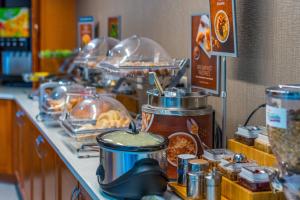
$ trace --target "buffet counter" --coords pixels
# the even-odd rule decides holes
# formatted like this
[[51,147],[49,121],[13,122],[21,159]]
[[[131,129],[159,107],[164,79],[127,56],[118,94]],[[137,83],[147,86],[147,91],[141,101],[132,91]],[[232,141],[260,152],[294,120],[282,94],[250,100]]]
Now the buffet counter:
[[64,132],[60,127],[56,126],[51,127],[45,126],[42,122],[38,122],[36,119],[37,114],[39,113],[38,102],[32,100],[27,97],[31,90],[29,89],[20,88],[0,87],[0,99],[15,100],[18,105],[24,110],[32,122],[52,147],[58,155],[75,177],[88,193],[92,199],[112,199],[100,193],[100,187],[97,181],[96,170],[99,163],[98,158],[84,158],[80,159],[68,149],[66,145],[63,143],[64,137],[67,137]]

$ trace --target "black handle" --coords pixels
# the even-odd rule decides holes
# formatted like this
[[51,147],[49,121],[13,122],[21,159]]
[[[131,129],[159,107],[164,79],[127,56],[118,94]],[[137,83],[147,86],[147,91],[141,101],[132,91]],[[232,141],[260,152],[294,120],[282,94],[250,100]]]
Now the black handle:
[[123,175],[117,179],[110,183],[106,184],[99,184],[104,192],[105,193],[114,197],[124,199],[140,199],[144,196],[153,195],[162,195],[166,191],[167,187],[168,179],[164,171],[161,169],[157,160],[149,158],[145,158],[136,162],[133,168]]
[[129,129],[131,130],[130,133],[133,134],[138,134],[139,132],[136,127],[136,125],[134,121],[130,121],[132,122],[129,124]]

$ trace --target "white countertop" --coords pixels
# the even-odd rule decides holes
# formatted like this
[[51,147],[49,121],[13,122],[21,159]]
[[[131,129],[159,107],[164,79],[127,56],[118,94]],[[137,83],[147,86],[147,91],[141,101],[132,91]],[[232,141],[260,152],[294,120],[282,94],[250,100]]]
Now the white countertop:
[[14,99],[23,109],[42,134],[64,162],[68,168],[84,188],[88,192],[92,199],[113,199],[110,197],[108,197],[100,192],[100,188],[97,181],[96,170],[99,163],[98,158],[79,158],[71,152],[63,142],[64,137],[67,137],[61,127],[53,126],[54,127],[45,126],[44,123],[36,121],[36,117],[39,112],[38,106],[38,102],[29,99],[28,96],[31,90],[29,89],[20,88],[0,87],[0,99]]
[[[27,114],[33,123],[39,130],[44,137],[64,162],[68,168],[88,193],[92,199],[111,200],[113,198],[101,193],[101,190],[97,180],[96,171],[99,164],[99,158],[78,158],[77,155],[73,154],[69,148],[64,144],[64,140],[68,137],[64,131],[59,125],[55,126],[47,126],[42,122],[36,121],[36,116],[39,114],[38,101],[35,101],[28,98],[28,94],[33,90],[29,89],[9,87],[0,87],[0,99],[8,99],[15,100]],[[181,199],[170,192],[166,192],[164,196],[165,199],[169,199],[176,200]]]

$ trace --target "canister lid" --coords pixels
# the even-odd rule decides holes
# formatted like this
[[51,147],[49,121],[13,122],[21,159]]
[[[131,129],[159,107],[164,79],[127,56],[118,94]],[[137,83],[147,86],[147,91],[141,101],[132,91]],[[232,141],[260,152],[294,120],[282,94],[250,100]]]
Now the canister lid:
[[157,89],[155,89],[147,91],[148,97],[148,104],[155,107],[169,108],[186,109],[196,109],[203,108],[207,106],[207,95],[204,91],[199,89],[193,88],[191,92],[184,88],[171,88],[165,90],[163,95],[161,95]]
[[289,84],[285,85],[280,85],[273,87],[267,88],[266,91],[266,95],[270,96],[271,97],[283,99],[298,100],[300,100],[300,84]]
[[181,165],[188,165],[188,161],[194,159],[198,158],[194,155],[192,154],[181,154],[177,156],[178,166]]
[[188,165],[188,171],[191,172],[195,173],[196,172],[204,172],[208,170],[209,166],[209,165],[208,161],[201,159],[192,159],[194,160],[189,160]]
[[207,176],[205,177],[207,186],[219,186],[221,183],[221,179],[222,177],[219,171],[215,169],[213,169],[211,173]]

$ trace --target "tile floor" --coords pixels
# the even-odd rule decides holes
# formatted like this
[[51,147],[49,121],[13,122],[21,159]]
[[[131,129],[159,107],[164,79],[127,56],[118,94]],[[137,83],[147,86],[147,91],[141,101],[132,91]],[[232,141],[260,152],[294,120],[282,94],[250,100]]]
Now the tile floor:
[[0,200],[22,200],[20,199],[15,186],[14,184],[2,183],[0,181]]

